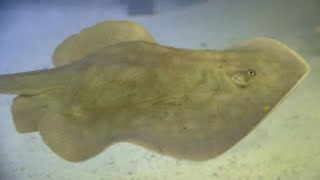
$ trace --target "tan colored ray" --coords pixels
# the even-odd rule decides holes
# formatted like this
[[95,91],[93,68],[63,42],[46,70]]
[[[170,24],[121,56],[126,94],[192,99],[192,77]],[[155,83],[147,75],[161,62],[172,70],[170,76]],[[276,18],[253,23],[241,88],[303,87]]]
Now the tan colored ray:
[[[30,132],[38,130],[46,144],[57,154],[64,159],[75,162],[85,160],[98,154],[111,145],[118,142],[128,142],[140,145],[154,151],[178,158],[197,160],[204,160],[213,158],[228,150],[243,138],[269,114],[307,74],[310,68],[304,60],[292,50],[275,40],[264,38],[251,39],[223,51],[179,49],[143,41],[131,41],[118,43],[101,49],[71,64],[45,70],[0,76],[0,93],[21,95],[13,107],[14,117],[18,117],[15,124],[19,132]],[[26,109],[20,109],[29,102],[34,102]],[[22,117],[26,117],[25,123]],[[32,111],[32,115],[27,114]]]
[[[105,21],[84,29],[77,34],[72,35],[63,41],[56,49],[53,55],[53,59],[52,60],[55,66],[60,66],[72,63],[77,60],[79,60],[100,49],[107,46],[126,41],[140,40],[150,42],[155,42],[155,41],[151,34],[143,27],[135,22],[127,21]],[[13,102],[12,111],[17,130],[22,133],[32,132],[37,131],[38,120],[45,114],[47,105],[43,103],[46,101],[37,96],[36,97],[26,96],[22,97],[18,95]]]

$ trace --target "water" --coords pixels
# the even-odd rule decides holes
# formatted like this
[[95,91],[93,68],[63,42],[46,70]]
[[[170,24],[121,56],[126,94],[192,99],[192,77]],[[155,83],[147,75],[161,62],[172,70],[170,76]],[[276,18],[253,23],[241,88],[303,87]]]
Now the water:
[[4,3],[0,10],[0,74],[33,70],[51,67],[51,56],[56,46],[65,38],[83,28],[105,20],[134,20],[145,26],[155,37],[159,43],[172,46],[186,48],[200,48],[221,49],[227,46],[246,39],[262,36],[275,38],[283,42],[303,56],[311,66],[312,71],[309,75],[300,85],[271,115],[243,140],[229,151],[215,159],[203,162],[196,162],[174,159],[156,154],[134,145],[123,143],[113,146],[96,157],[82,163],[70,163],[59,158],[44,144],[37,133],[25,134],[18,134],[15,130],[10,110],[12,96],[0,95],[0,112],[1,116],[0,135],[0,180],[51,179],[68,180],[72,179],[123,180],[135,179],[144,180],[155,180],[170,179],[174,180],[195,179],[209,180],[214,179],[223,180],[234,179],[315,180],[320,179],[320,110],[320,33],[316,29],[320,27],[320,2],[316,0],[281,0],[267,1],[247,0],[230,2],[210,0],[206,1],[186,1],[178,3],[174,1],[154,1],[154,15],[146,15],[128,16],[127,9],[125,1],[100,1],[96,0],[89,4],[84,1],[72,2],[32,2],[14,1],[10,3]]

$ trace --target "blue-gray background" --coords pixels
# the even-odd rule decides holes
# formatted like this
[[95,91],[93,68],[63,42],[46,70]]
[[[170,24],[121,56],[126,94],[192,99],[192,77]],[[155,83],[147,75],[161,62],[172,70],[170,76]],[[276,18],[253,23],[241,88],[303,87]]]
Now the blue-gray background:
[[[258,179],[275,180],[316,180],[320,179],[320,29],[320,0],[233,0],[228,1],[220,0],[200,0],[196,1],[186,0],[175,1],[171,0],[154,0],[153,14],[137,14],[133,16],[128,15],[129,1],[103,0],[86,1],[82,0],[74,1],[70,0],[52,1],[33,1],[13,0],[11,1],[0,1],[0,74],[19,72],[52,67],[51,62],[51,57],[55,47],[71,34],[76,33],[81,29],[105,20],[133,20],[145,26],[155,37],[159,43],[167,45],[185,48],[199,48],[222,49],[227,46],[249,38],[264,36],[276,38],[295,50],[307,60],[312,68],[312,72],[288,98],[255,130],[229,151],[215,159],[203,162],[180,161],[153,153],[134,145],[123,143],[113,146],[96,157],[82,163],[70,163],[59,158],[44,144],[37,133],[25,134],[18,134],[15,130],[12,119],[10,107],[13,96],[0,95],[0,180],[24,180],[29,179],[36,180],[49,179],[70,180],[74,179],[83,180],[91,179],[104,180],[157,180],[170,179],[175,180],[196,179],[209,180],[213,179],[224,180]],[[141,10],[148,7],[141,6]]]

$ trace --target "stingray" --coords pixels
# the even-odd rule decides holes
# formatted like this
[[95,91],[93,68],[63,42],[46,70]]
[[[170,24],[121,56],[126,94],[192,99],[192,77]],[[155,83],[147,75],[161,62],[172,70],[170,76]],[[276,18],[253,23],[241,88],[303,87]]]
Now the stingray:
[[0,93],[19,95],[13,100],[12,110],[15,127],[19,133],[39,132],[43,140],[57,155],[66,160],[74,162],[83,161],[95,156],[111,145],[120,142],[126,142],[136,144],[153,151],[180,159],[185,159],[198,161],[211,159],[227,151],[254,129],[299,83],[308,73],[310,69],[306,61],[290,48],[276,40],[267,38],[256,38],[242,42],[223,50],[205,50],[174,48],[158,44],[149,32],[136,23],[125,21],[107,21],[85,29],[79,33],[71,36],[58,46],[53,56],[54,68],[0,76]]

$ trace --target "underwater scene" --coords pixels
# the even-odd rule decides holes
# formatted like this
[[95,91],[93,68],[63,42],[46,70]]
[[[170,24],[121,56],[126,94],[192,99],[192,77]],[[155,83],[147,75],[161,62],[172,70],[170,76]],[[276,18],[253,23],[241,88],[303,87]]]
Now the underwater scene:
[[262,1],[248,0],[234,1],[212,0],[121,0],[63,1],[9,0],[0,2],[0,180],[178,180],[320,180],[320,0],[281,0]]

